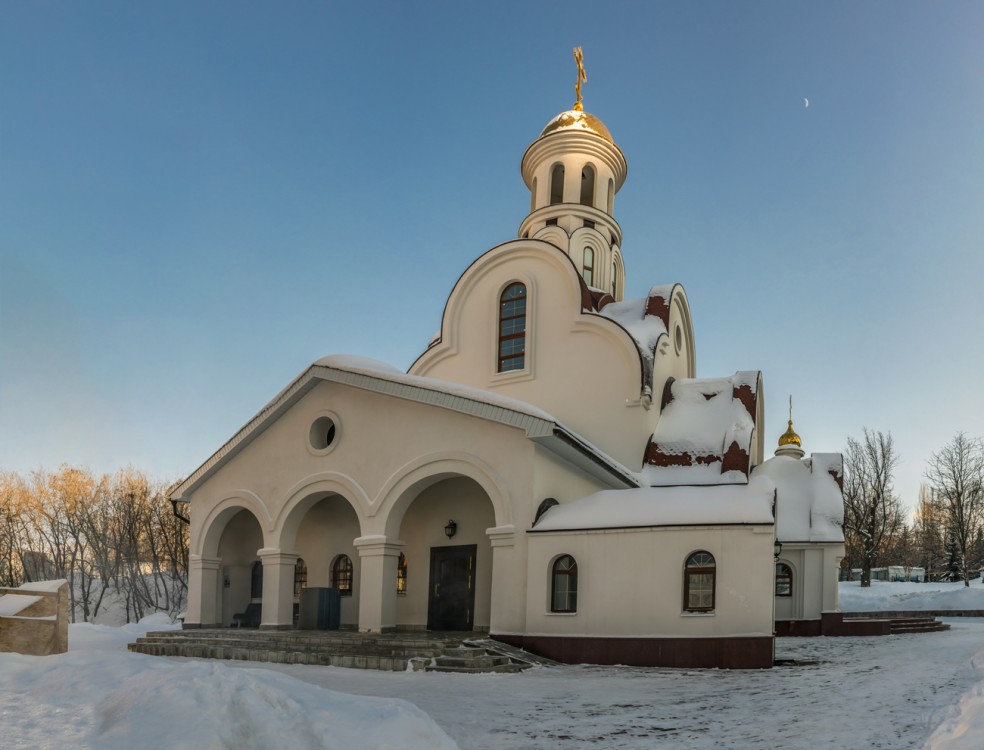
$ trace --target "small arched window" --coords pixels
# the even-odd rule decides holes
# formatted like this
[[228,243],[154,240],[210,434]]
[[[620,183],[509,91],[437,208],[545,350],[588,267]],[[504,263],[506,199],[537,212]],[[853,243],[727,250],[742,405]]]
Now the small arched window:
[[531,199],[530,210],[531,214],[536,208],[537,190],[537,179],[538,178],[534,177],[532,182],[531,193]]
[[777,563],[775,571],[775,597],[792,597],[792,592],[793,572],[791,566],[785,563]]
[[583,277],[586,285],[590,287],[593,286],[594,256],[593,250],[589,247],[585,247],[584,251],[583,270]]
[[556,164],[552,169],[551,173],[550,196],[550,205],[558,204],[563,202],[564,189],[565,169],[563,164]]
[[581,180],[580,199],[580,205],[593,206],[595,187],[595,169],[590,165],[586,165],[582,170]]
[[295,564],[294,579],[294,600],[299,602],[301,590],[305,588],[307,584],[307,569],[306,564],[303,558],[299,558]]
[[502,293],[499,306],[498,373],[524,369],[525,365],[525,347],[527,291],[525,285],[517,282],[509,285]]
[[614,187],[613,180],[609,179],[608,184],[607,210],[610,216],[613,212],[614,192]]
[[261,599],[263,592],[263,566],[261,561],[257,561],[252,565],[251,576],[251,593],[250,595],[252,599]]
[[339,590],[341,596],[351,596],[353,587],[353,565],[349,556],[343,554],[335,557],[332,563],[331,570],[331,586]]
[[684,577],[684,611],[703,612],[714,610],[715,591],[716,563],[714,557],[706,551],[697,551],[687,559]]
[[574,613],[577,609],[577,563],[571,555],[562,555],[554,561],[551,573],[551,612]]
[[403,553],[400,553],[398,561],[397,572],[397,595],[406,595],[407,587],[407,575],[408,569],[406,557]]
[[613,260],[611,271],[611,282],[610,286],[611,290],[611,295],[614,299],[618,300],[617,293],[618,271],[618,267],[617,262]]

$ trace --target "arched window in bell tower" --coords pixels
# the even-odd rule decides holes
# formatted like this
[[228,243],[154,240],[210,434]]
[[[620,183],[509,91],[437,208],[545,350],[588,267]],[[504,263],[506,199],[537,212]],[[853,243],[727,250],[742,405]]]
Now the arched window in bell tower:
[[531,193],[531,198],[530,211],[531,213],[536,210],[537,190],[537,179],[538,178],[534,177],[532,182]]
[[555,164],[551,172],[550,197],[550,205],[558,204],[563,202],[565,171],[563,164]]
[[592,248],[586,246],[584,250],[583,269],[583,278],[586,285],[590,287],[593,285],[594,255]]
[[612,179],[608,179],[608,186],[607,211],[609,215],[613,215],[614,189],[614,184]]
[[581,181],[580,200],[581,205],[593,206],[595,186],[595,169],[589,164],[582,169]]

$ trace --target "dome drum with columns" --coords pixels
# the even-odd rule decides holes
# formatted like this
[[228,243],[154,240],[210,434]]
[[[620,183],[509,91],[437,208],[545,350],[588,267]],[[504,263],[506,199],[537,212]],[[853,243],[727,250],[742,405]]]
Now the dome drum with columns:
[[[627,161],[604,124],[581,107],[580,84],[585,80],[579,52],[578,103],[552,120],[522,156],[521,174],[531,192],[530,212],[520,226],[520,236],[475,255],[449,293],[438,334],[406,372],[363,358],[336,355],[316,360],[187,478],[170,490],[171,499],[189,504],[191,560],[187,628],[224,628],[251,605],[262,608],[260,628],[289,629],[302,620],[303,586],[337,589],[341,598],[341,627],[368,632],[427,629],[476,631],[561,661],[684,667],[760,668],[772,665],[776,607],[790,620],[821,620],[837,612],[834,562],[844,551],[834,534],[792,539],[811,523],[811,513],[834,515],[837,462],[828,453],[801,459],[781,454],[763,463],[764,397],[761,372],[751,370],[719,378],[696,378],[695,334],[687,295],[679,284],[655,284],[644,298],[626,300],[621,230],[614,217],[614,197],[626,181]],[[787,519],[794,589],[799,593],[794,607],[779,599],[772,574],[778,519]],[[817,502],[795,500],[804,491]]]

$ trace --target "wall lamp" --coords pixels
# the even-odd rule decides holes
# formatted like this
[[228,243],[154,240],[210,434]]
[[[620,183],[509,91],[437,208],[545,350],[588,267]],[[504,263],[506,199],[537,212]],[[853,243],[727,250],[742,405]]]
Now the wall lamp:
[[453,520],[449,520],[448,524],[444,527],[444,531],[449,540],[454,537],[457,532],[457,523]]
[[777,539],[774,544],[774,557],[777,562],[782,552],[783,544]]

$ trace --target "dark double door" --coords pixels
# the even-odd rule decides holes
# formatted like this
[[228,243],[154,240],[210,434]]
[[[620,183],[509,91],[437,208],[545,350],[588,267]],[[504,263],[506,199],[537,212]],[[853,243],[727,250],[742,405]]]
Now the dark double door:
[[475,565],[477,545],[431,547],[429,600],[428,605],[428,630],[438,630],[472,631],[474,622],[475,576]]

